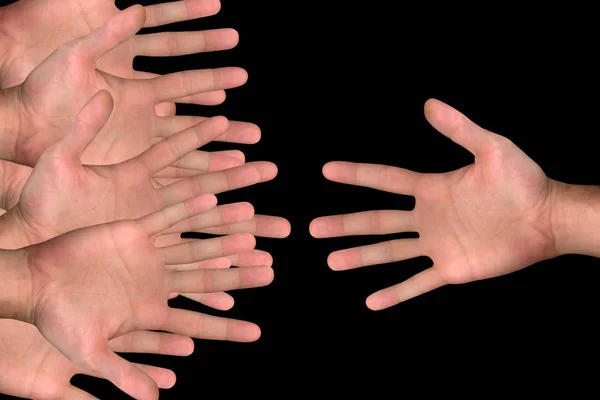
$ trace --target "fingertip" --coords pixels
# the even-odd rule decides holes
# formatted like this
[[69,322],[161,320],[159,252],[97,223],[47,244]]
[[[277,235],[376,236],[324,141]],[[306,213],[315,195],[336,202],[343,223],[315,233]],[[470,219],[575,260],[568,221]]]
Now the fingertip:
[[366,302],[365,300],[366,305],[370,310],[375,311],[379,311],[383,309],[384,308],[381,303],[381,302],[376,299],[372,294],[371,296],[367,297]]
[[315,238],[322,238],[323,236],[319,233],[321,230],[321,218],[315,218],[310,222],[309,227],[309,233]]
[[187,356],[192,355],[195,349],[195,344],[192,338],[188,337],[185,337],[185,341],[182,345],[182,356]]
[[257,325],[252,323],[252,328],[249,329],[250,332],[248,336],[248,342],[253,342],[259,340],[262,334],[262,332],[259,326]]
[[137,28],[137,30],[141,29],[145,23],[146,19],[146,12],[145,7],[139,4],[135,4],[122,11],[132,14],[131,21],[132,25]]
[[246,160],[245,155],[242,151],[236,150],[228,150],[230,151],[226,151],[226,154],[231,157],[235,158],[241,161],[243,165],[244,162],[245,163]]
[[214,194],[206,193],[207,194],[202,194],[198,196],[194,199],[194,210],[201,210],[206,211],[215,207],[218,203],[218,199]]
[[232,28],[225,28],[224,30],[229,37],[229,39],[233,47],[237,46],[239,44],[240,36],[238,31]]
[[334,170],[336,167],[336,162],[334,161],[330,162],[329,162],[323,165],[322,169],[322,173],[325,178],[330,179],[333,175]]
[[208,121],[209,121],[213,124],[213,128],[218,132],[223,132],[223,133],[228,129],[229,125],[229,120],[226,116],[218,115],[220,116],[215,116],[209,119]]
[[239,205],[240,205],[240,209],[239,210],[241,215],[239,217],[242,219],[250,220],[255,214],[255,209],[253,205],[249,202],[240,202]]
[[282,231],[280,238],[286,238],[290,236],[291,234],[291,223],[286,219],[284,219]]
[[253,134],[249,135],[251,138],[249,142],[247,143],[251,144],[255,144],[259,142],[261,140],[262,136],[262,132],[259,126],[255,124],[251,123],[248,123],[248,128],[252,133]]
[[330,269],[334,270],[335,271],[339,271],[343,269],[342,267],[342,263],[339,256],[336,252],[334,252],[329,255],[327,259],[327,263]]

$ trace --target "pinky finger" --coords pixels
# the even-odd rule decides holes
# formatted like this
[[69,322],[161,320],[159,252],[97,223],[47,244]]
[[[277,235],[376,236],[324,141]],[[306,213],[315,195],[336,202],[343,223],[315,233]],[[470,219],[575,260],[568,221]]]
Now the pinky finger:
[[379,291],[369,296],[366,301],[367,307],[375,311],[382,310],[436,289],[440,287],[444,286],[445,282],[439,275],[435,269],[432,267],[415,275],[401,283]]
[[185,297],[217,310],[224,311],[230,310],[234,306],[235,302],[234,298],[230,295],[224,292],[215,292],[217,293],[185,294],[181,294],[181,296]]
[[163,389],[170,389],[175,385],[176,381],[176,376],[174,372],[168,369],[145,365],[139,364],[135,364],[137,368],[141,369],[145,373],[157,384],[158,388]]

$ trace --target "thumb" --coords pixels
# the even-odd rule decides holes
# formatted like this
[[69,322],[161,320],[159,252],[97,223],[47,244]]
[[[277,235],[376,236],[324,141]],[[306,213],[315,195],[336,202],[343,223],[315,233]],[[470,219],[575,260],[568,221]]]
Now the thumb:
[[112,112],[114,106],[113,99],[109,92],[101,90],[92,97],[80,111],[70,132],[61,140],[60,145],[62,152],[70,157],[79,161],[81,156],[85,150],[104,126],[108,120]]
[[108,380],[121,390],[130,396],[136,399],[159,399],[159,391],[157,386],[153,379],[138,367],[118,355],[107,348],[96,354],[89,368],[94,371],[94,374],[100,378]]
[[115,48],[132,37],[143,27],[146,17],[146,13],[144,7],[140,5],[134,5],[124,10],[119,12],[102,26],[94,30],[80,40],[81,47],[91,59],[96,60]]
[[436,99],[430,99],[425,103],[424,110],[425,116],[428,122],[438,131],[476,156],[482,153],[493,144],[494,138],[498,136],[480,127],[474,123],[463,114],[450,106]]

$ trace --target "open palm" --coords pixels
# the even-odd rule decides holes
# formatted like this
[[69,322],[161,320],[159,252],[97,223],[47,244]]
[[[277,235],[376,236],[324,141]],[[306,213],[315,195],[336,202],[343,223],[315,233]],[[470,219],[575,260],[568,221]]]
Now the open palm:
[[[257,162],[221,171],[188,177],[164,187],[156,187],[152,180],[153,174],[176,162],[187,154],[204,145],[220,135],[227,129],[227,120],[221,116],[213,118],[163,140],[135,158],[118,164],[98,166],[85,166],[80,162],[81,155],[108,118],[112,109],[110,95],[106,92],[98,92],[83,109],[70,133],[43,153],[22,191],[18,204],[0,218],[8,225],[24,233],[24,242],[13,243],[11,248],[18,248],[25,245],[40,242],[78,228],[122,219],[137,218],[201,193],[219,193],[273,179],[278,171],[273,163]],[[192,231],[208,227],[195,225],[194,220],[186,227]],[[235,223],[237,213],[233,209],[233,220],[225,218],[224,223]]]
[[436,100],[429,100],[425,106],[425,115],[433,127],[475,155],[475,163],[452,172],[439,174],[424,174],[388,166],[334,162],[325,165],[323,171],[326,178],[337,182],[364,186],[399,194],[414,196],[417,202],[413,211],[385,210],[318,218],[311,223],[311,234],[319,238],[349,235],[384,234],[399,232],[419,232],[419,238],[396,240],[334,252],[329,256],[328,263],[334,271],[404,260],[426,255],[434,261],[432,267],[395,286],[377,292],[367,299],[367,305],[373,309],[383,309],[447,284],[458,284],[507,274],[556,255],[555,243],[552,234],[550,205],[553,194],[553,185],[541,168],[508,139],[480,128],[456,110]]
[[[0,319],[0,393],[24,398],[39,399],[80,399],[90,400],[96,398],[69,384],[75,374],[86,374],[95,375],[76,366],[48,342],[33,325],[19,321],[7,319]],[[187,356],[193,351],[194,343],[190,338],[178,335],[145,331],[125,334],[108,342],[108,346],[113,352],[130,353],[147,353],[177,356]],[[155,381],[159,388],[168,389],[175,384],[175,374],[169,370],[151,366],[135,364]]]
[[[21,84],[33,69],[37,66],[61,45],[89,34],[92,30],[102,26],[120,12],[112,0],[56,0],[52,2],[42,2],[34,0],[21,0],[4,8],[5,17],[2,22],[7,33],[3,39],[3,45],[7,50],[0,71],[0,88],[5,88]],[[118,77],[132,79],[145,79],[155,75],[133,70],[133,59],[137,56],[176,56],[209,51],[227,50],[237,45],[238,37],[237,32],[231,29],[217,29],[208,31],[190,32],[169,32],[136,36],[130,41],[125,42],[98,59],[97,67],[104,72]],[[154,5],[145,7],[145,21],[142,26],[147,28],[214,15],[221,9],[219,0],[189,0]],[[198,104],[212,104],[222,101],[224,94],[223,90],[197,96]]]
[[107,345],[110,340],[131,332],[147,330],[168,332],[196,338],[245,342],[257,340],[261,330],[252,323],[215,317],[187,310],[170,308],[167,301],[171,293],[203,293],[266,286],[273,280],[273,270],[269,267],[255,267],[232,269],[203,269],[183,272],[169,271],[164,267],[169,264],[190,263],[221,256],[246,252],[255,247],[254,237],[248,234],[234,235],[200,242],[186,243],[156,249],[153,243],[157,235],[181,222],[214,208],[217,199],[212,195],[202,195],[166,208],[136,220],[124,220],[80,229],[27,248],[27,258],[31,276],[32,298],[30,318],[45,338],[78,367],[95,375],[107,379],[132,397],[143,399],[158,399],[158,390],[152,379],[140,369],[115,354]]
[[[18,91],[18,97],[22,103],[20,135],[17,139],[15,161],[21,164],[34,166],[43,151],[62,137],[67,128],[71,126],[78,111],[98,90],[107,90],[112,96],[117,107],[109,122],[82,156],[85,164],[106,164],[120,162],[136,156],[156,142],[177,132],[192,118],[197,122],[199,117],[157,117],[154,106],[161,102],[191,95],[240,86],[247,81],[247,72],[239,68],[224,68],[209,70],[185,71],[149,79],[123,79],[98,70],[95,64],[97,59],[115,47],[131,38],[142,26],[145,16],[143,6],[133,6],[119,13],[103,25],[81,38],[62,45],[30,73],[22,84],[12,89]],[[229,140],[221,136],[220,140]]]

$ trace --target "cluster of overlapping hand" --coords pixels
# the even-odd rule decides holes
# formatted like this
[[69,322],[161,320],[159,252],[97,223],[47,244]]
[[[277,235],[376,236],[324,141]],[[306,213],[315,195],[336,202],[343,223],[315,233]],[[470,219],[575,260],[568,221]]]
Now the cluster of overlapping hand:
[[[220,7],[218,0],[190,0],[118,10],[112,0],[61,0],[53,2],[22,0],[0,10],[0,109],[3,115],[0,124],[0,206],[6,211],[0,218],[1,275],[0,320],[0,392],[37,399],[84,399],[92,396],[70,385],[71,376],[80,373],[105,378],[135,399],[157,399],[158,389],[172,387],[175,377],[171,371],[127,362],[117,352],[143,352],[188,356],[193,350],[193,338],[246,342],[259,339],[261,329],[253,323],[216,317],[169,306],[168,300],[180,294],[219,310],[231,309],[234,300],[226,291],[270,285],[274,277],[271,254],[255,249],[255,236],[287,238],[291,224],[282,217],[256,215],[250,203],[217,205],[216,194],[273,180],[278,168],[270,162],[247,162],[240,151],[205,152],[198,149],[212,141],[251,144],[260,140],[261,130],[251,123],[231,121],[224,117],[207,118],[175,115],[175,103],[214,105],[225,100],[225,90],[245,84],[248,74],[238,67],[188,71],[159,76],[133,70],[134,56],[172,56],[229,49],[237,45],[237,33],[231,29],[138,35],[139,29],[216,14]],[[325,237],[417,231],[420,238],[397,240],[333,253],[327,261],[332,269],[340,270],[425,256],[432,257],[435,266],[400,284],[373,294],[366,302],[371,309],[382,309],[441,286],[501,275],[558,254],[552,228],[551,205],[556,186],[539,167],[507,139],[478,127],[457,111],[433,99],[424,106],[427,119],[439,131],[477,156],[474,164],[446,174],[422,174],[394,167],[336,162],[324,166],[324,177],[336,182],[364,186],[416,197],[417,205],[413,211],[387,210],[318,218],[309,226],[313,237]],[[183,232],[215,233],[215,239],[183,239]]]

